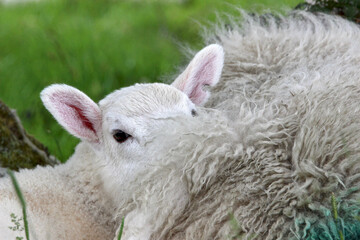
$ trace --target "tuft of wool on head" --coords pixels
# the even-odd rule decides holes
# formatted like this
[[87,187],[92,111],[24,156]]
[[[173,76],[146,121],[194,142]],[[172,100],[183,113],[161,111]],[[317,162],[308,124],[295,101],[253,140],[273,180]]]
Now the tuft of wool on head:
[[[225,59],[222,76],[219,82],[212,90],[211,96],[205,106],[220,112],[229,122],[229,129],[233,129],[236,140],[225,148],[219,144],[220,160],[215,156],[196,163],[188,162],[199,172],[208,172],[212,169],[219,169],[210,176],[197,177],[185,175],[190,183],[191,199],[182,215],[175,219],[174,226],[161,232],[165,239],[232,239],[243,237],[254,239],[340,239],[341,234],[347,239],[360,239],[360,223],[359,219],[360,203],[360,96],[360,27],[339,17],[323,14],[314,14],[302,11],[294,11],[284,17],[271,15],[254,16],[242,13],[241,20],[232,20],[230,24],[219,24],[214,33],[206,35],[206,42],[215,42],[224,47]],[[231,215],[236,221],[239,228],[234,230],[230,223]],[[330,198],[333,193],[337,201],[335,209]],[[153,239],[158,239],[161,233],[153,235]],[[336,209],[338,217],[333,216]]]

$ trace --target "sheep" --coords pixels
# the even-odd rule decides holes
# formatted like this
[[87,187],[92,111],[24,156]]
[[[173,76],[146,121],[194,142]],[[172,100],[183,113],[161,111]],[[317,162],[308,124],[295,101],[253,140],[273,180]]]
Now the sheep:
[[[125,216],[125,227],[122,239],[150,239],[151,235],[163,225],[169,225],[180,216],[190,199],[192,182],[202,181],[202,179],[187,179],[188,173],[183,172],[184,166],[194,157],[205,160],[214,156],[225,156],[230,148],[235,136],[226,119],[217,111],[213,111],[200,107],[206,102],[210,94],[203,86],[213,87],[219,80],[223,65],[224,54],[221,46],[214,44],[206,47],[197,54],[184,71],[171,85],[161,83],[145,84],[138,84],[115,91],[107,96],[97,104],[80,90],[64,84],[54,84],[41,91],[41,98],[45,106],[54,117],[68,132],[81,140],[72,156],[64,164],[53,167],[38,167],[33,170],[21,170],[16,176],[27,203],[29,227],[31,239],[117,239],[116,230],[120,225],[121,219]],[[21,223],[21,208],[9,178],[2,178],[0,182],[0,239],[15,239],[15,237],[26,237],[22,226],[16,228],[13,221]]]
[[[229,28],[220,27],[206,41],[219,43],[202,50],[171,86],[160,84],[138,85],[115,92],[102,100],[98,106],[76,89],[61,85],[50,86],[43,94],[45,105],[66,130],[83,140],[66,164],[53,168],[38,168],[32,171],[24,170],[17,175],[29,204],[32,235],[36,233],[39,239],[51,239],[46,234],[61,239],[80,239],[84,236],[93,239],[110,239],[119,232],[120,218],[125,217],[124,239],[169,239],[173,240],[245,238],[258,239],[340,239],[341,234],[347,239],[359,239],[360,233],[360,189],[359,137],[360,89],[359,77],[360,49],[357,41],[360,36],[359,26],[338,17],[297,11],[285,17],[267,15],[259,17],[243,14],[242,24],[232,23]],[[8,180],[0,180],[0,216],[1,236],[18,236],[5,227],[10,225],[10,213],[21,214]],[[175,111],[171,100],[179,93],[184,99]],[[219,45],[223,46],[225,53],[223,73],[219,81],[223,60]],[[53,205],[40,195],[40,191],[58,202]],[[232,215],[240,227],[233,230],[229,221]],[[55,181],[59,187],[44,191],[51,181]],[[208,85],[212,86],[211,95],[201,88]],[[34,199],[40,199],[49,205],[40,204]],[[134,146],[131,141],[138,141],[138,147]],[[334,214],[335,208],[339,216],[335,219]],[[71,222],[75,215],[77,222]],[[63,206],[58,210],[52,207]]]
[[[219,110],[229,121],[237,136],[237,143],[233,144],[227,160],[212,158],[205,164],[219,168],[208,184],[206,168],[198,172],[205,185],[198,181],[190,201],[183,213],[171,226],[166,226],[153,235],[152,239],[187,239],[356,239],[360,239],[360,96],[360,26],[338,17],[319,13],[315,14],[296,10],[284,17],[271,15],[254,16],[242,13],[241,24],[234,20],[226,24],[221,24],[205,35],[206,41],[216,42],[224,47],[225,61],[221,79],[213,89],[205,107]],[[237,222],[236,227],[232,227],[231,222]],[[206,163],[199,161],[198,166]]]

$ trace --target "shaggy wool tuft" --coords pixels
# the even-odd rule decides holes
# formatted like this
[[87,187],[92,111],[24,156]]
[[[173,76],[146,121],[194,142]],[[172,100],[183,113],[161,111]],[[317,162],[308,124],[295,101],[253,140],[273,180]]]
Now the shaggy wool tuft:
[[[207,158],[206,168],[198,169],[203,163],[189,161],[184,170],[192,169],[191,179],[201,179],[191,189],[191,199],[183,215],[175,220],[173,227],[165,227],[161,233],[167,239],[267,239],[360,239],[360,40],[360,30],[358,25],[335,16],[298,11],[289,13],[286,17],[269,15],[255,16],[242,13],[241,20],[231,20],[230,24],[223,23],[206,35],[206,43],[215,42],[224,47],[225,61],[221,81],[213,88],[211,97],[205,106],[221,112],[229,121],[229,125],[234,131],[236,141],[229,147],[226,157]],[[238,229],[230,225],[230,215],[237,221]],[[160,234],[152,238],[157,239]]]

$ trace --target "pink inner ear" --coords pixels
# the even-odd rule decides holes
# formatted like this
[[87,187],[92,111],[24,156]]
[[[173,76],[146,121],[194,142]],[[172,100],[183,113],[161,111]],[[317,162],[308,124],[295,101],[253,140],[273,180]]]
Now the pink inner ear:
[[67,105],[71,108],[72,108],[77,112],[78,116],[82,123],[84,127],[89,129],[95,133],[96,135],[96,132],[93,125],[89,120],[90,119],[86,118],[83,112],[84,111],[79,108],[73,105]]
[[202,88],[203,86],[203,84],[197,83],[196,84],[188,96],[194,104],[199,105],[207,98],[208,94],[209,93],[205,92]]
[[208,57],[206,62],[205,62],[199,67],[194,71],[196,71],[191,82],[194,84],[190,87],[191,91],[188,95],[191,100],[197,105],[202,103],[207,98],[209,94],[205,91],[203,90],[203,86],[212,86],[218,81],[214,81],[216,73],[216,68],[215,64],[216,60],[216,55],[212,54],[212,55]]
[[81,97],[83,96],[75,95],[64,94],[60,92],[51,94],[53,95],[50,98],[54,107],[56,108],[58,113],[56,117],[60,123],[62,125],[72,134],[82,139],[89,140],[87,141],[97,142],[98,140],[97,134],[95,129],[98,128],[93,124],[97,124],[101,121],[101,117],[98,111],[97,105],[88,99]]
[[204,90],[204,86],[213,86],[219,81],[224,62],[224,52],[221,46],[216,44],[213,44],[206,47],[199,52],[195,56],[183,73],[179,75],[177,79],[171,85],[182,91],[191,99],[191,101],[197,105],[203,105],[211,94],[205,88]]

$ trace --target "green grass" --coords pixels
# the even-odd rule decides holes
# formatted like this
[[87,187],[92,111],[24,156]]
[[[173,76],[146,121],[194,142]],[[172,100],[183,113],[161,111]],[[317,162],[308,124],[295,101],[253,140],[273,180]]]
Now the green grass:
[[11,107],[17,109],[26,130],[47,146],[53,154],[63,161],[69,157],[78,141],[63,130],[43,107],[39,97],[40,90],[53,83],[65,83],[78,88],[97,101],[115,89],[138,82],[171,81],[172,79],[160,78],[175,73],[178,66],[184,64],[184,58],[180,51],[178,43],[185,43],[197,48],[202,47],[201,33],[201,25],[216,20],[216,12],[236,14],[235,6],[252,11],[259,11],[263,9],[281,10],[285,7],[294,8],[301,0],[274,0],[251,1],[228,0],[224,1],[214,0],[163,1],[159,0],[126,1],[108,0],[61,0],[45,1],[34,3],[5,6],[0,5],[0,98]]
[[124,218],[125,220],[124,216],[122,219],[120,228],[118,236],[118,240],[121,240],[123,232],[124,224]]
[[[331,196],[331,200],[333,213],[333,217],[336,222],[338,218],[338,212],[336,199],[334,193],[332,193]],[[340,240],[344,240],[344,238],[343,234],[341,230],[337,229],[339,236]]]

